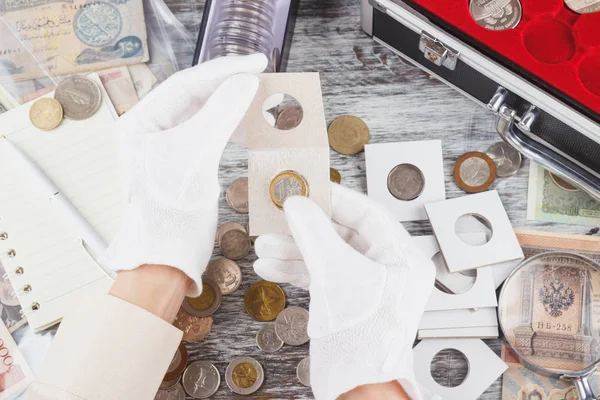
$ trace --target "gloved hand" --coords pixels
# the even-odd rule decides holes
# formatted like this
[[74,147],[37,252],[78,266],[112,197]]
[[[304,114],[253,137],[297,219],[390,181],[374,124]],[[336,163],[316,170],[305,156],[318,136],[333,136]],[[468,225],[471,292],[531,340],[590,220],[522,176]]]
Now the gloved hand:
[[130,270],[144,264],[168,265],[180,269],[194,281],[187,295],[198,296],[201,290],[201,277],[212,254],[218,218],[218,200],[220,193],[218,170],[221,155],[230,137],[244,116],[258,89],[259,81],[255,75],[266,69],[267,59],[264,55],[234,56],[217,59],[177,73],[149,94],[117,122],[117,139],[124,185],[123,214],[121,228],[101,261],[115,270]]
[[274,234],[263,235],[256,240],[255,249],[259,258],[254,265],[256,273],[266,280],[290,283],[299,287],[310,288],[310,312],[308,331],[310,338],[311,385],[317,399],[334,399],[360,385],[398,380],[413,400],[419,400],[427,397],[416,382],[413,372],[412,346],[417,332],[419,321],[434,284],[435,270],[433,263],[421,253],[400,223],[384,208],[365,196],[336,184],[332,184],[332,222],[315,203],[305,197],[292,197],[285,202],[284,208],[293,237]]

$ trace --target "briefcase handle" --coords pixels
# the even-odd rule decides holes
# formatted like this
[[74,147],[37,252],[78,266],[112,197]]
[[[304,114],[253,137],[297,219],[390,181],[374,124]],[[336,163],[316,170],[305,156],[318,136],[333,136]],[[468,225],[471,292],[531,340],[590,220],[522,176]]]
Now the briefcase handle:
[[600,202],[600,178],[579,164],[558,152],[534,136],[531,132],[531,128],[540,111],[533,105],[519,118],[514,109],[503,104],[507,93],[504,88],[500,88],[488,104],[488,108],[497,114],[497,130],[500,136],[509,144],[527,158],[539,164],[544,168],[559,176],[568,180],[588,193]]

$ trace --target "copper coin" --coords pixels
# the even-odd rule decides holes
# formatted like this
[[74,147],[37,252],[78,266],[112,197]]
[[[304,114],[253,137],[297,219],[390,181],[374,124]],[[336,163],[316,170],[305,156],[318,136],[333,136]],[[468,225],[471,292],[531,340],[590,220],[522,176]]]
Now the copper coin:
[[243,177],[235,180],[228,188],[226,192],[226,200],[230,208],[239,213],[248,214],[249,210],[248,193],[248,177]]
[[370,136],[368,127],[360,118],[348,115],[345,115],[338,118],[332,122],[328,129],[328,137],[330,146],[339,153],[349,155],[354,155],[364,150],[364,146],[369,142]]
[[194,298],[186,297],[183,302],[183,306],[186,312],[197,317],[206,317],[215,313],[221,305],[222,297],[221,291],[216,284],[208,279],[203,279],[202,286],[203,284],[202,292],[200,296]]
[[275,127],[281,130],[290,130],[297,127],[301,122],[303,118],[303,110],[301,106],[290,106],[281,111],[278,116],[276,122]]
[[177,377],[183,373],[187,364],[188,358],[188,353],[182,341],[179,346],[168,368],[163,380],[171,380]]
[[211,316],[205,317],[197,317],[186,312],[182,306],[179,311],[173,324],[174,326],[183,331],[183,341],[190,343],[198,342],[204,339],[211,331],[213,323],[213,319]]
[[234,293],[239,287],[242,281],[242,273],[240,268],[235,261],[225,258],[218,258],[209,263],[204,275],[218,285],[223,295],[228,295]]
[[550,176],[553,182],[560,188],[566,191],[574,192],[579,191],[579,188],[575,186],[566,180],[552,173],[549,173]]
[[241,224],[236,222],[227,222],[220,226],[218,230],[217,229],[216,240],[218,245],[220,246],[221,239],[223,235],[227,232],[231,230],[239,230],[245,232],[246,232],[246,228]]
[[340,184],[342,179],[341,175],[337,169],[333,168],[330,167],[330,181],[335,183]]
[[486,190],[492,185],[496,178],[496,167],[493,160],[485,154],[480,152],[469,152],[462,155],[457,161],[455,165],[453,174],[456,182],[459,187],[466,192],[471,193],[478,193]]
[[248,234],[244,231],[234,229],[224,233],[220,240],[219,245],[223,256],[232,260],[238,260],[243,258],[248,255],[251,245]]
[[168,380],[163,380],[160,385],[158,389],[165,390],[173,387],[179,383],[181,379],[181,375],[178,375],[178,376],[172,379]]

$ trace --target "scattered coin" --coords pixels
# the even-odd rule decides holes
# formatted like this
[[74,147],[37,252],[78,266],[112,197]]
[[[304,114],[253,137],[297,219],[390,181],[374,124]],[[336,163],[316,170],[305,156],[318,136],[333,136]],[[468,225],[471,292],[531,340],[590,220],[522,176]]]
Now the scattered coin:
[[469,7],[471,15],[476,22],[485,29],[497,31],[515,28],[521,20],[522,14],[522,9],[520,0],[471,0]]
[[278,173],[271,181],[269,190],[270,192],[270,197],[272,201],[279,209],[283,209],[283,204],[289,197],[298,195],[308,197],[309,195],[309,187],[307,181],[299,173],[289,170]]
[[303,110],[301,106],[290,106],[281,111],[278,116],[276,122],[275,127],[281,130],[290,130],[297,127],[301,122],[303,118]]
[[256,338],[256,342],[258,347],[263,351],[268,353],[272,353],[276,352],[281,349],[284,343],[277,335],[275,331],[275,324],[270,323],[263,326],[258,332]]
[[249,253],[251,246],[249,237],[247,233],[236,229],[232,229],[224,233],[219,242],[220,248],[223,256],[232,260],[238,260],[243,258]]
[[341,175],[337,169],[333,168],[330,167],[330,181],[335,183],[340,184],[342,179]]
[[275,331],[278,337],[286,344],[294,346],[299,346],[309,341],[309,337],[307,332],[307,328],[309,316],[309,312],[305,309],[300,307],[292,306],[280,312],[275,321]]
[[183,374],[182,383],[186,393],[196,399],[203,399],[211,397],[219,388],[221,379],[218,369],[211,363],[204,361],[195,361],[188,366]]
[[281,287],[274,283],[262,280],[256,283],[247,290],[244,297],[245,309],[250,316],[256,320],[264,322],[276,319],[279,313],[285,308],[286,300],[285,294]]
[[206,317],[215,313],[221,305],[222,297],[221,291],[216,284],[208,279],[203,279],[203,286],[201,295],[194,298],[186,297],[183,302],[183,306],[186,312],[197,317]]
[[57,127],[61,122],[63,118],[63,108],[59,102],[51,98],[43,98],[34,102],[30,110],[29,115],[31,123],[37,128],[43,130],[51,130]]
[[248,193],[248,177],[243,177],[235,180],[228,188],[226,192],[226,200],[230,208],[239,213],[248,214],[249,210]]
[[423,191],[425,184],[425,179],[421,170],[415,165],[407,163],[396,165],[390,172],[387,179],[387,184],[389,192],[396,198],[400,200],[407,201],[413,200],[420,196]]
[[364,150],[364,145],[368,143],[370,138],[369,130],[366,124],[358,117],[347,115],[345,115],[338,118],[332,122],[328,129],[328,133],[329,143],[332,148],[339,153],[349,155],[354,155]]
[[245,395],[251,394],[257,391],[262,384],[264,379],[264,372],[262,366],[254,359],[250,357],[238,357],[231,361],[226,370],[226,382],[229,388],[235,393]]
[[213,319],[211,316],[205,317],[197,317],[186,312],[182,306],[179,311],[173,324],[174,326],[183,331],[183,341],[190,343],[194,343],[203,340],[211,331],[213,323]]
[[549,173],[551,178],[554,183],[562,189],[567,191],[574,192],[581,190],[566,180],[552,173]]
[[491,145],[486,152],[486,153],[494,162],[496,166],[496,175],[502,178],[511,176],[517,173],[522,163],[522,157],[520,153],[507,143],[503,141],[501,141]]
[[453,175],[458,186],[463,190],[469,193],[476,193],[484,191],[492,185],[496,177],[496,168],[492,159],[484,153],[478,152],[469,152],[462,155],[457,161],[455,165]]
[[171,380],[175,378],[180,375],[184,370],[188,360],[188,354],[186,348],[181,342],[168,368],[163,380]]
[[297,372],[297,377],[300,382],[304,385],[308,387],[312,386],[311,385],[310,380],[310,358],[311,357],[307,356],[298,364],[296,372]]
[[217,243],[220,246],[221,239],[224,234],[231,230],[239,230],[245,232],[246,232],[246,228],[241,224],[236,222],[227,222],[220,226],[217,232],[216,239],[217,239]]
[[173,387],[179,383],[181,379],[181,375],[178,375],[178,376],[172,379],[168,380],[163,380],[160,385],[159,388],[160,389],[169,389]]
[[206,277],[207,277],[218,285],[223,295],[227,295],[236,291],[240,286],[242,279],[242,273],[240,268],[235,261],[225,258],[218,258],[211,262],[208,266],[205,273]]
[[78,120],[86,119],[94,115],[99,109],[102,103],[102,94],[97,84],[92,80],[84,76],[78,75],[67,78],[60,83],[56,89],[54,97],[62,106],[64,110],[64,116],[69,119]]
[[166,389],[160,389],[155,396],[154,400],[185,400],[186,396],[185,397],[185,392],[183,388],[180,384],[175,384],[172,388]]
[[565,0],[566,5],[573,11],[581,14],[592,13],[600,11],[600,0]]

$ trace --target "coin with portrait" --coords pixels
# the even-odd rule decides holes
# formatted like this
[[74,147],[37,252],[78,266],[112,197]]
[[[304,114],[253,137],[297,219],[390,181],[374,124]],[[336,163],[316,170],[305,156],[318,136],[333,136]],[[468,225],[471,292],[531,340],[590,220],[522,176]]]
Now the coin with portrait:
[[258,332],[256,336],[256,342],[258,347],[263,351],[268,353],[272,353],[276,352],[281,349],[284,343],[277,335],[275,329],[275,324],[270,323],[263,326]]
[[233,392],[244,395],[252,394],[258,390],[264,381],[264,372],[262,366],[254,359],[250,357],[238,357],[231,361],[226,370],[225,376],[227,385]]
[[309,315],[308,311],[302,307],[291,306],[280,312],[275,321],[275,330],[278,337],[286,344],[294,346],[299,346],[309,341],[307,330]]
[[522,16],[522,8],[520,0],[471,0],[469,4],[469,10],[473,19],[481,26],[485,29],[497,31],[511,29],[515,28],[521,20]]

